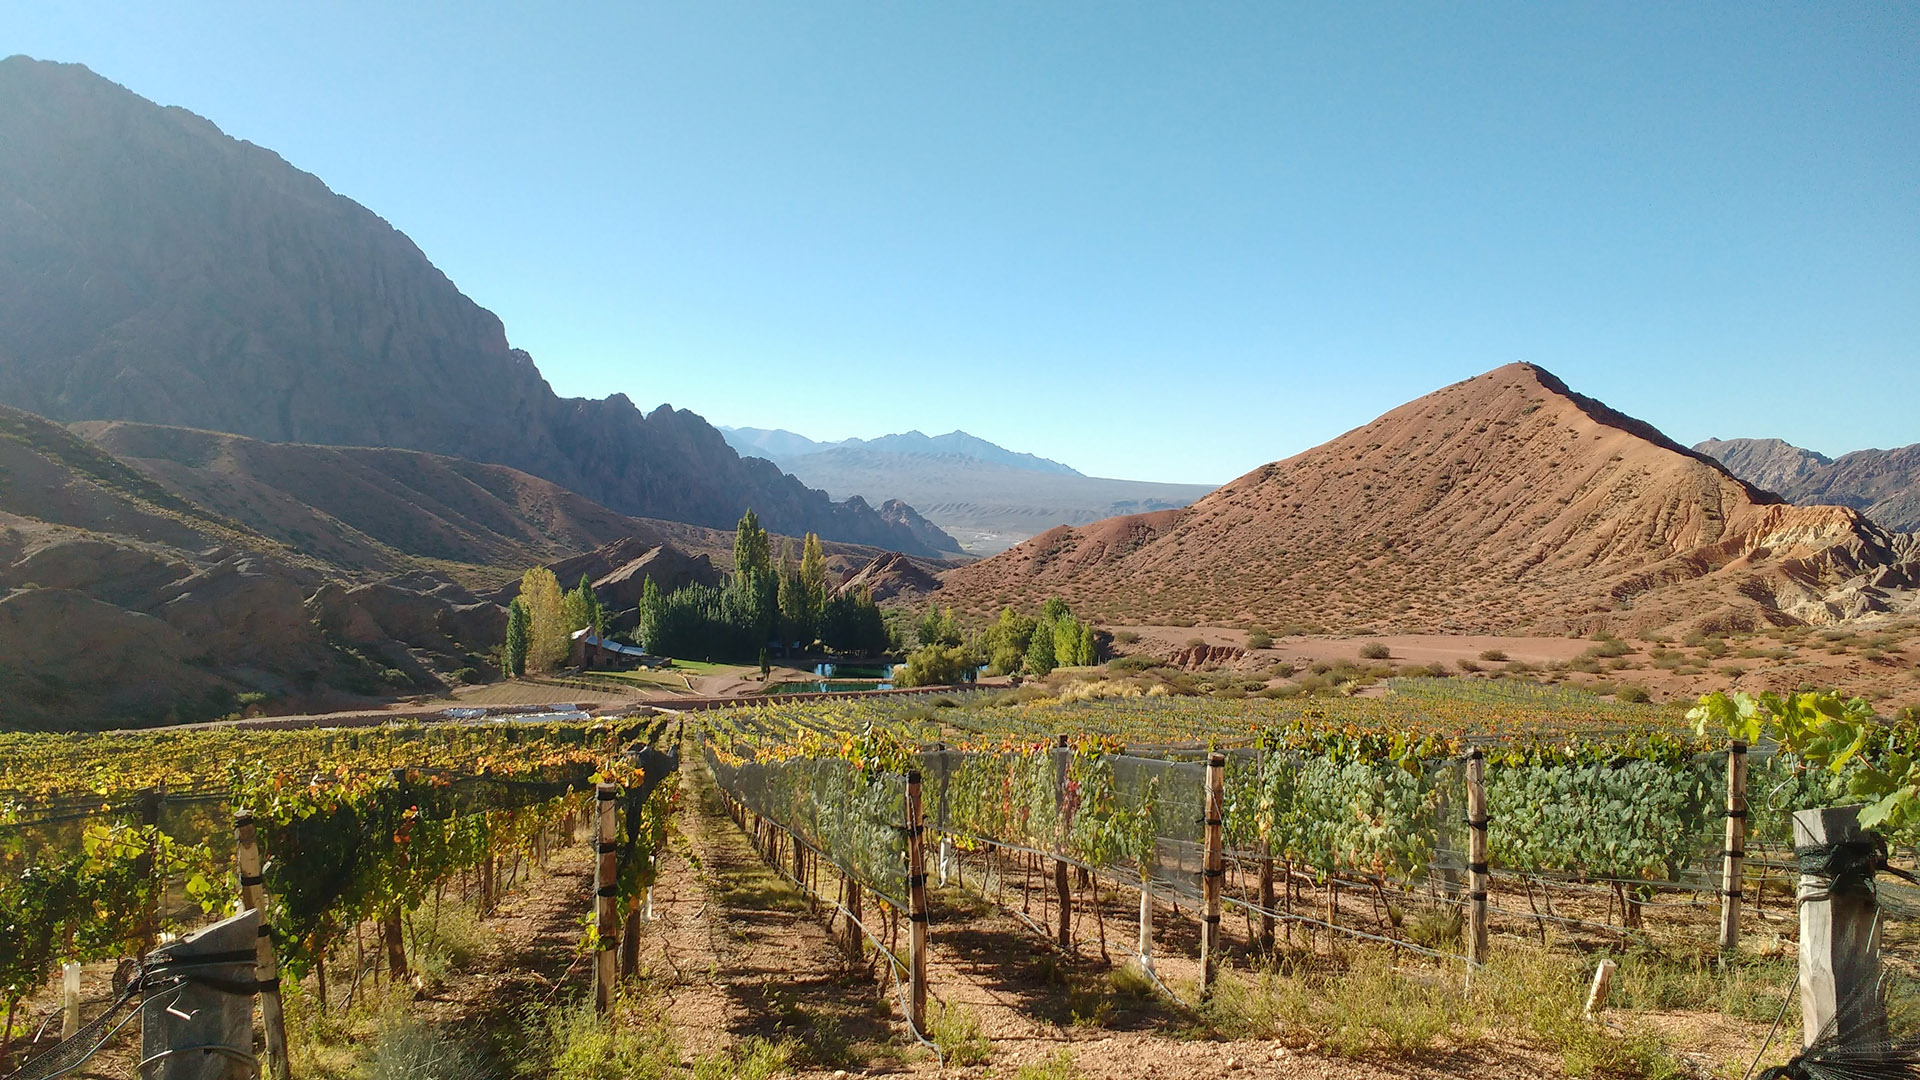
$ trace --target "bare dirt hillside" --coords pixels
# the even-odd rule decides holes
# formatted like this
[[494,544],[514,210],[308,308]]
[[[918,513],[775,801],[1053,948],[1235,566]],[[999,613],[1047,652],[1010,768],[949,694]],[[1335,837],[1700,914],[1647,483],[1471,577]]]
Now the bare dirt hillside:
[[381,575],[431,570],[472,588],[492,590],[527,566],[563,560],[628,537],[652,547],[666,542],[694,554],[731,555],[732,532],[619,514],[553,483],[511,468],[413,451],[266,442],[236,435],[124,422],[80,422],[72,429],[182,498],[346,572]]
[[1653,428],[1572,391],[1543,368],[1517,363],[1439,390],[1317,448],[1255,470],[1186,508],[1052,530],[991,559],[944,574],[941,601],[980,611],[1055,594],[1108,621],[1299,623],[1335,630],[1556,633],[1693,624],[1740,626],[1826,621],[1911,606],[1917,584],[1915,537],[1886,532],[1850,508],[1793,506],[1737,480],[1714,461],[1670,441]]
[[[439,693],[485,669],[504,632],[504,603],[527,565],[550,564],[570,584],[587,575],[615,610],[631,605],[649,577],[666,587],[714,579],[731,564],[732,532],[626,517],[524,472],[411,451],[273,444],[231,435],[127,423],[77,424],[93,441],[41,417],[0,407],[0,727],[85,728],[206,719],[244,710],[280,713],[355,707],[422,692]],[[829,567],[846,575],[882,553],[876,549],[828,542]]]

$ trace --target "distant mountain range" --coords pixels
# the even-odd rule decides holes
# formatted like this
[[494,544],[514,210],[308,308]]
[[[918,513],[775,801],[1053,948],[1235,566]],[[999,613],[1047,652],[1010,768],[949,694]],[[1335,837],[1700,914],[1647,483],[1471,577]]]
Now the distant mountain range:
[[1662,628],[1734,628],[1836,620],[1881,612],[1920,612],[1920,536],[1889,532],[1847,506],[1794,506],[1731,475],[1713,459],[1674,443],[1652,427],[1572,391],[1544,369],[1517,363],[1441,389],[1316,448],[1249,472],[1188,507],[1050,530],[1000,555],[945,572],[932,602],[989,615],[1001,605],[1057,594],[1083,612],[1115,622],[1313,626],[1336,631],[1588,633]]
[[205,118],[147,101],[84,68],[15,56],[0,61],[0,402],[63,421],[121,420],[231,432],[269,441],[414,449],[521,469],[623,514],[729,529],[749,507],[773,530],[932,555],[958,547],[882,515],[864,501],[835,502],[763,461],[741,457],[697,414],[664,406],[645,414],[622,394],[596,401],[555,396],[528,355],[509,346],[501,320],[462,294],[410,240],[377,216],[264,148],[229,138]]
[[1777,439],[1744,439],[1708,440],[1693,448],[1718,460],[1741,479],[1800,504],[1837,504],[1854,508],[1888,529],[1920,533],[1920,443],[1890,450],[1870,449],[1850,452],[1834,460]]
[[931,437],[917,431],[886,435],[870,440],[851,438],[834,442],[820,442],[783,429],[733,428],[722,425],[719,429],[739,453],[762,457],[775,462],[840,449],[859,449],[877,453],[909,455],[953,455],[1029,471],[1076,477],[1084,475],[1066,465],[1031,454],[1016,452],[959,430]]
[[1209,485],[1156,483],[1088,477],[1062,463],[1005,448],[962,431],[931,437],[917,431],[874,438],[822,442],[782,429],[720,428],[738,452],[764,457],[807,483],[840,498],[860,496],[869,501],[897,499],[911,505],[945,533],[958,539],[968,553],[989,556],[1057,525],[1080,525],[1116,515],[1172,509],[1187,505],[1212,489]]

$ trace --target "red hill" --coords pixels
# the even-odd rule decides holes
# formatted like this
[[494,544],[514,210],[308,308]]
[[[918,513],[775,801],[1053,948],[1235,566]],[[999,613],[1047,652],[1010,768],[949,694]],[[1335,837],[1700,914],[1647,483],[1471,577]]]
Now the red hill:
[[981,610],[1058,594],[1078,608],[1114,621],[1239,621],[1362,629],[1553,632],[1691,624],[1821,622],[1907,604],[1919,575],[1914,536],[1887,533],[1848,508],[1791,506],[1736,479],[1715,462],[1669,441],[1655,429],[1574,392],[1542,368],[1517,363],[1439,390],[1321,446],[1254,470],[1187,508],[1052,530],[1000,555],[943,575],[943,602]]

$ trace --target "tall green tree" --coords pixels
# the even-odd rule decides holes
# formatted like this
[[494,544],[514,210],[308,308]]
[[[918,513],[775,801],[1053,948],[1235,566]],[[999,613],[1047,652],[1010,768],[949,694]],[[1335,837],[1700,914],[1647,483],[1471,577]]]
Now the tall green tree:
[[765,529],[761,527],[754,511],[748,509],[738,523],[734,548],[734,575],[771,573],[772,569],[770,537]]
[[1054,649],[1055,638],[1051,632],[1041,632],[1044,627],[1033,632],[1024,660],[1025,668],[1032,675],[1043,676],[1051,672],[1057,665]]
[[511,677],[524,675],[531,634],[531,619],[526,605],[517,597],[509,604],[503,655],[505,674]]
[[530,621],[526,668],[531,673],[547,673],[558,669],[567,660],[570,630],[566,623],[561,589],[553,572],[545,567],[534,567],[523,575],[520,597],[526,608]]
[[805,536],[799,572],[801,581],[806,590],[808,602],[816,620],[824,612],[829,592],[825,556],[819,537],[811,532]]
[[595,637],[599,637],[604,620],[603,609],[587,576],[583,575],[579,581],[578,586],[563,597],[563,618],[569,629],[569,633],[584,628],[590,630]]
[[960,627],[951,607],[943,609],[930,608],[918,624],[916,630],[918,642],[921,646],[958,646],[964,641]]

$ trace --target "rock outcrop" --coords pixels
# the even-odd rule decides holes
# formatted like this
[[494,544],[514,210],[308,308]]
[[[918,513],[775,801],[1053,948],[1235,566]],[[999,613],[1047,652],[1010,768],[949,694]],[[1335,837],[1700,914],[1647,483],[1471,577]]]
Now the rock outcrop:
[[939,582],[933,569],[899,553],[888,553],[877,557],[850,575],[837,589],[841,592],[869,589],[875,602],[895,600],[910,603],[914,598],[930,594],[939,588]]
[[1851,452],[1833,460],[1777,439],[1714,439],[1697,444],[1693,449],[1719,460],[1730,472],[1753,485],[1804,505],[1844,505],[1860,511],[1882,527],[1897,532],[1920,532],[1920,443],[1891,450],[1870,449]]

